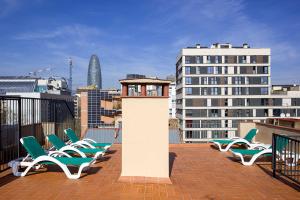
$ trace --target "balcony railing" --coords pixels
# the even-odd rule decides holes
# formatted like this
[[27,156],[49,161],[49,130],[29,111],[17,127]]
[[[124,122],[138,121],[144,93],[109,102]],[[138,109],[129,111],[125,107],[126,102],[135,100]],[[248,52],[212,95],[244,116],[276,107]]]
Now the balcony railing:
[[300,186],[300,168],[299,164],[300,148],[300,136],[299,134],[293,135],[287,135],[273,134],[272,139],[272,150],[273,154],[272,159],[273,177],[277,177],[278,175],[279,174],[293,181]]
[[[7,169],[7,163],[12,160],[25,155],[25,151],[19,141],[21,137],[32,135],[36,137],[40,144],[45,145],[43,146],[48,147],[44,137],[49,134],[57,134],[61,139],[66,139],[63,132],[64,129],[69,128],[76,129],[74,115],[74,105],[72,100],[68,101],[63,100],[45,99],[26,98],[5,96],[0,96],[0,171]],[[76,132],[81,132],[77,130]]]

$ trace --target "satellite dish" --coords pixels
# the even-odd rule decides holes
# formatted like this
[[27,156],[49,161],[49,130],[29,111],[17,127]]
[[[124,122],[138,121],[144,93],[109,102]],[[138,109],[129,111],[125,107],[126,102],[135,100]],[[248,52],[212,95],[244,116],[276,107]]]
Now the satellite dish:
[[285,115],[286,114],[282,113],[281,112],[280,117],[285,117]]

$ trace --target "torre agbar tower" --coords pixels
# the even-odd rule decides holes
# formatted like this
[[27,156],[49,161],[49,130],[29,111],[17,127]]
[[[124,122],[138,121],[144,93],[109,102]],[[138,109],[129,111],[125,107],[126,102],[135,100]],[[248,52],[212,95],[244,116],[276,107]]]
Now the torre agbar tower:
[[87,85],[97,85],[95,86],[99,89],[102,89],[102,82],[101,69],[99,59],[97,56],[98,55],[92,55],[89,62],[88,73],[87,81]]
[[[238,125],[240,121],[253,121],[257,122],[262,121],[269,117],[280,117],[284,111],[288,113],[290,117],[296,117],[300,116],[300,103],[299,94],[285,95],[274,95],[271,91],[270,68],[271,52],[269,48],[251,48],[246,43],[238,47],[234,47],[230,44],[220,44],[216,43],[209,47],[201,47],[199,44],[194,47],[183,48],[177,57],[176,64],[176,115],[179,121],[181,131],[184,142],[197,142],[206,141],[212,138],[226,138],[235,136],[239,136],[238,129]],[[288,105],[289,110],[285,111]]]

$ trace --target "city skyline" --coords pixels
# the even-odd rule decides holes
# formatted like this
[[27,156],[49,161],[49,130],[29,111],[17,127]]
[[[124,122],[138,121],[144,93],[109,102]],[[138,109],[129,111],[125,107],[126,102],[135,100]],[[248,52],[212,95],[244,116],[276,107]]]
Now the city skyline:
[[212,43],[221,42],[229,42],[236,46],[248,43],[253,47],[271,48],[272,60],[272,69],[271,74],[273,84],[299,84],[298,74],[299,70],[297,55],[300,39],[298,33],[300,28],[299,21],[300,15],[296,13],[300,2],[292,1],[287,2],[259,1],[187,1],[183,3],[179,1],[166,2],[157,0],[144,2],[135,1],[114,3],[90,1],[89,4],[69,1],[52,2],[39,0],[33,1],[11,1],[1,0],[0,5],[0,24],[1,45],[0,66],[2,75],[25,75],[42,67],[53,67],[52,74],[68,77],[68,58],[73,57],[74,70],[73,88],[86,85],[86,77],[81,75],[88,72],[89,58],[91,54],[101,55],[101,59],[103,79],[103,88],[114,87],[119,87],[118,80],[128,73],[138,73],[163,77],[170,74],[174,74],[175,59],[180,49],[199,43],[204,46],[208,46]]

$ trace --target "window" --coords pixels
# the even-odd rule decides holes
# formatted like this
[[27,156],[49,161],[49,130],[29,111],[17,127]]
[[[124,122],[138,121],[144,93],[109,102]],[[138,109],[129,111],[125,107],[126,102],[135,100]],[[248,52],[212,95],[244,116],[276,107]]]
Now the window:
[[191,77],[186,77],[185,80],[185,84],[189,85],[192,84],[192,80]]
[[192,95],[192,89],[193,88],[189,87],[185,89],[186,95]]
[[215,63],[222,63],[222,56],[215,56]]
[[245,77],[245,84],[249,84],[249,77]]
[[226,66],[224,66],[224,74],[228,74],[228,67]]
[[185,64],[195,64],[196,63],[196,59],[195,56],[185,56]]
[[261,77],[261,84],[268,84],[268,77],[264,76],[265,77]]
[[212,89],[211,87],[211,95],[218,95],[218,88],[217,87],[213,87]]
[[203,56],[196,56],[196,63],[198,64],[202,64],[203,62]]
[[214,68],[212,67],[207,67],[207,73],[209,74],[213,74]]
[[268,74],[268,66],[263,66],[263,72],[264,74]]
[[211,117],[218,117],[219,111],[218,109],[212,109],[211,112]]
[[268,88],[266,87],[262,87],[261,90],[261,94],[263,95],[267,95],[268,93]]
[[233,77],[234,79],[234,83],[237,84],[242,84],[242,77]]
[[212,85],[216,85],[217,83],[217,78],[215,77],[209,77],[209,83]]
[[238,74],[238,66],[234,66],[234,74]]
[[208,81],[208,77],[203,77],[202,80],[203,85],[207,85],[208,83],[207,79]]
[[268,63],[269,61],[269,56],[265,55],[263,57],[263,63]]
[[186,131],[186,138],[189,139],[199,139],[200,137],[200,131]]
[[250,56],[250,63],[256,64],[254,63],[258,62],[256,60],[256,56],[254,55],[255,56]]
[[196,68],[196,74],[201,74],[201,71],[199,66],[197,67]]
[[234,95],[242,95],[242,88],[240,87],[236,87],[232,89],[234,90],[233,91]]
[[215,67],[215,74],[222,74],[222,67]]
[[239,63],[242,64],[246,63],[246,56],[238,56]]
[[207,88],[202,88],[202,95],[207,95]]
[[256,70],[256,66],[253,66],[252,69],[252,74],[257,74]]
[[185,74],[189,75],[190,73],[191,75],[191,67],[187,67],[189,66],[185,67]]

